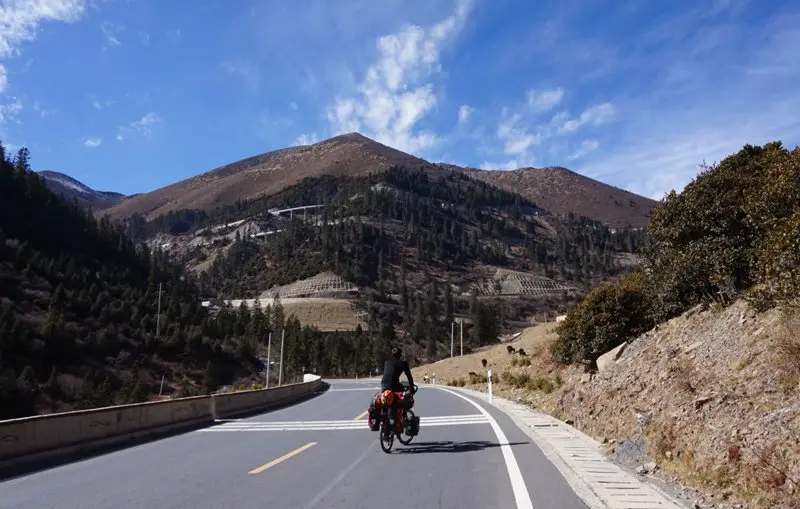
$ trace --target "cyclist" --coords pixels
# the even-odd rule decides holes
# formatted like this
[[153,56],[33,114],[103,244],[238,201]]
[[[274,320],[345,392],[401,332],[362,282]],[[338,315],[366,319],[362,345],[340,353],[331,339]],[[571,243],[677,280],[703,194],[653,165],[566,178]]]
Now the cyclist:
[[[415,387],[409,365],[406,361],[402,359],[402,351],[400,347],[393,347],[391,353],[391,357],[386,361],[381,382],[381,393],[388,390],[394,392],[404,392],[405,388],[400,381],[400,376],[404,373],[409,383],[409,389],[413,392]],[[374,409],[375,397],[370,407],[370,420],[372,430],[376,431],[380,425],[374,417]],[[390,425],[394,426],[396,411],[396,402],[392,406],[389,416]]]

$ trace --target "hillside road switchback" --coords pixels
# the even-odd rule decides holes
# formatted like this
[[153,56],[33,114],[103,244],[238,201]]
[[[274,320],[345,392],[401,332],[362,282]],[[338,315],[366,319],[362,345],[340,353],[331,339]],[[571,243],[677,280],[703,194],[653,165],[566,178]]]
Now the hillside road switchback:
[[365,410],[377,387],[375,380],[336,380],[325,393],[303,402],[251,417],[217,421],[213,426],[72,462],[0,482],[0,509],[27,509],[57,507],[61,509],[150,508],[169,509],[322,508],[552,508],[587,508],[558,470],[508,415],[479,399],[441,387],[421,386],[416,398],[415,412],[421,417],[421,432],[408,447],[397,444],[391,454],[382,453],[376,435],[367,428]]

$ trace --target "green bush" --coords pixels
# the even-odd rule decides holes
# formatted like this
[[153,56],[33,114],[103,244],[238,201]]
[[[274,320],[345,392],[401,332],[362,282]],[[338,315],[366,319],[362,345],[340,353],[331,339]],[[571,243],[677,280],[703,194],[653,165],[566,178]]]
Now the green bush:
[[779,141],[761,147],[749,145],[715,165],[704,169],[681,193],[672,192],[653,209],[648,229],[644,271],[630,275],[619,283],[595,289],[570,312],[557,329],[558,340],[550,346],[556,362],[567,363],[583,361],[594,362],[598,356],[626,340],[636,337],[656,324],[676,316],[697,304],[713,301],[725,305],[740,297],[746,297],[760,310],[795,299],[800,295],[800,147],[788,152]]
[[792,246],[799,242],[796,215],[800,206],[800,150],[788,151],[777,141],[761,147],[749,145],[712,167],[707,168],[680,193],[672,193],[652,211],[648,231],[648,246],[645,254],[649,285],[653,289],[656,318],[662,320],[670,318],[699,303],[713,299],[725,304],[738,297],[749,295],[756,297],[763,308],[796,295],[800,286],[796,268],[800,251]]
[[476,373],[471,373],[469,376],[469,384],[474,385],[488,382],[488,377],[484,374],[480,373],[474,374]]
[[594,362],[602,354],[621,343],[645,332],[654,326],[650,298],[643,273],[637,272],[628,275],[618,283],[597,288],[567,314],[566,318],[556,329],[559,338],[551,344],[551,352],[556,362],[567,364],[575,362]]

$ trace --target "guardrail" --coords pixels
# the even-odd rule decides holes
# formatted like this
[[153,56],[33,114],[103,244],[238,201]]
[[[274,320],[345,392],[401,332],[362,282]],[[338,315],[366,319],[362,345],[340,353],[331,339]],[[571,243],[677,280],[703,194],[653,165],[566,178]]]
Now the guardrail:
[[24,459],[44,459],[53,456],[115,445],[137,438],[194,426],[211,425],[215,420],[292,402],[314,394],[321,386],[321,377],[314,375],[305,375],[302,383],[285,385],[274,388],[184,398],[43,415],[0,421],[0,465]]

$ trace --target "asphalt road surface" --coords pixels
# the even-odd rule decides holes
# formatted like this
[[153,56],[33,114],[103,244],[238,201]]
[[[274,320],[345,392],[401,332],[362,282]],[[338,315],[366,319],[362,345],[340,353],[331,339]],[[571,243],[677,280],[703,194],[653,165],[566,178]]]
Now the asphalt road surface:
[[408,447],[396,442],[391,455],[381,452],[377,434],[368,430],[364,414],[370,398],[377,389],[374,381],[334,381],[327,392],[298,404],[245,419],[221,421],[214,426],[85,459],[0,482],[0,509],[157,509],[275,509],[392,508],[569,509],[586,507],[535,445],[507,416],[485,403],[437,387],[421,387],[416,396],[415,412],[422,418],[420,433]]

